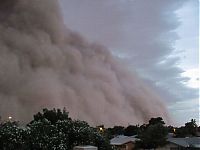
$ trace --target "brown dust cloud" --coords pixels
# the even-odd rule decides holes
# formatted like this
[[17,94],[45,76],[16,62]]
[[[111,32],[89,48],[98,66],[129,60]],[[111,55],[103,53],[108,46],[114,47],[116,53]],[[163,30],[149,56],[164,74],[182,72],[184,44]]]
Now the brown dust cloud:
[[69,29],[64,23],[58,0],[1,0],[0,3],[0,115],[4,118],[11,116],[17,120],[24,121],[28,121],[32,119],[33,114],[39,111],[43,108],[66,108],[72,118],[85,120],[94,125],[100,124],[111,125],[126,125],[129,123],[143,123],[152,117],[162,116],[167,122],[169,118],[166,108],[160,97],[151,90],[139,78],[136,73],[128,71],[125,65],[121,64],[116,58],[114,58],[107,48],[95,43],[90,43],[77,33]]

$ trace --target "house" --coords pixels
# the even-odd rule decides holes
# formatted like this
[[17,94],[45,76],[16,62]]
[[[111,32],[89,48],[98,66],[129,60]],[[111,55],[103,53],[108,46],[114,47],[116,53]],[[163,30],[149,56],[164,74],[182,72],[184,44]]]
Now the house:
[[86,145],[88,146],[76,146],[72,149],[75,150],[98,150],[98,148],[94,146]]
[[166,141],[168,141],[168,144],[166,146],[159,148],[156,149],[159,150],[200,150],[200,137],[187,137],[185,138],[170,138]]
[[133,136],[128,136],[121,135],[117,136],[110,140],[110,144],[112,145],[114,149],[119,150],[132,150],[135,146],[135,142],[140,139],[138,139]]

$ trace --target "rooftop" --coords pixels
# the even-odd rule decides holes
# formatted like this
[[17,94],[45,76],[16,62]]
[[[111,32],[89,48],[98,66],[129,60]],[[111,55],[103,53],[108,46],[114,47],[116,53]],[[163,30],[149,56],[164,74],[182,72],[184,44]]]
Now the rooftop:
[[169,138],[168,141],[175,144],[179,145],[183,147],[189,147],[200,148],[200,137],[189,137],[187,138]]
[[89,145],[85,145],[83,146],[75,146],[74,148],[87,149],[97,149],[97,147]]
[[118,136],[117,136],[110,140],[110,144],[113,145],[122,145],[129,142],[134,142],[140,139],[135,138],[135,136],[128,136],[120,135]]

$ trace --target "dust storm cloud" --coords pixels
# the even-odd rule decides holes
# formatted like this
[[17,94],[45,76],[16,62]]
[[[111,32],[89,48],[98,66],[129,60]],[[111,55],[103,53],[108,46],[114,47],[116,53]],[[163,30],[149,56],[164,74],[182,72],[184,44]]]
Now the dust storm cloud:
[[106,47],[94,43],[90,43],[77,33],[65,26],[60,9],[58,0],[1,0],[0,5],[0,98],[0,116],[5,117],[11,115],[18,120],[30,120],[33,114],[45,107],[52,108],[61,108],[66,107],[69,112],[71,117],[85,120],[93,124],[98,124],[103,123],[107,125],[121,124],[126,125],[129,123],[142,123],[151,117],[156,116],[162,116],[166,121],[169,120],[166,108],[159,97],[141,81],[135,73],[128,72],[126,68],[115,59]]

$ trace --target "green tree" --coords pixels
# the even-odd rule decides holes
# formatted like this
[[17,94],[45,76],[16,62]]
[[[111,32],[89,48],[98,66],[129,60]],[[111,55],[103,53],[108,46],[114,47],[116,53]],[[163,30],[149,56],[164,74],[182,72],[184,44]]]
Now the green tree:
[[191,119],[191,121],[186,123],[185,124],[185,128],[188,135],[192,136],[196,136],[197,135],[198,127],[196,123],[196,120],[195,119]]
[[3,150],[61,150],[71,150],[74,146],[81,145],[92,145],[97,146],[99,150],[110,150],[112,149],[107,138],[103,134],[98,132],[95,128],[91,127],[88,123],[84,121],[74,120],[68,117],[68,113],[64,110],[63,111],[52,109],[54,110],[43,109],[43,113],[38,112],[34,117],[34,120],[29,123],[26,127],[21,127],[15,122],[7,122],[0,125],[0,149]]
[[184,126],[180,126],[182,127],[176,128],[175,134],[175,138],[176,137],[184,138],[187,134]]
[[42,113],[40,112],[38,112],[38,113],[34,115],[34,119],[31,123],[35,121],[43,121],[41,120],[46,119],[52,123],[50,124],[54,124],[59,120],[71,120],[71,118],[69,118],[68,114],[70,114],[66,111],[65,107],[62,111],[59,109],[56,110],[55,108],[52,110],[48,110],[50,109],[44,108]]
[[124,127],[122,126],[115,126],[112,128],[108,128],[107,130],[113,135],[123,135],[124,133]]
[[146,148],[156,148],[162,146],[166,144],[166,137],[168,133],[168,129],[163,125],[165,124],[163,120],[159,118],[154,118],[149,121],[149,124],[148,124],[144,126],[139,134],[139,138],[142,140],[138,142],[137,145],[139,145],[139,147]]
[[5,122],[0,124],[0,149],[3,150],[24,150],[26,149],[25,138],[27,135],[27,130],[25,128],[19,127],[17,122]]
[[109,139],[108,139],[104,136],[103,136],[98,132],[94,132],[93,136],[94,140],[95,146],[97,146],[99,150],[112,150],[112,148],[110,144]]
[[161,117],[156,117],[158,118],[152,118],[149,120],[149,124],[147,125],[154,125],[159,123],[164,125],[165,123]]
[[26,144],[28,145],[28,149],[31,150],[68,150],[68,136],[58,130],[57,126],[51,124],[51,122],[46,119],[41,120],[43,121],[35,121],[32,123],[28,125],[27,129],[29,134],[28,135],[26,139]]
[[198,131],[198,127],[196,123],[196,120],[195,119],[191,119],[191,121],[186,123],[185,122],[185,126],[180,126],[182,127],[177,128],[175,133],[176,135],[176,137],[181,137],[192,136],[196,136]]
[[174,133],[175,132],[175,128],[173,126],[169,125],[168,127],[167,125],[168,133]]
[[59,131],[64,133],[64,134],[68,135],[69,139],[68,138],[69,147],[71,150],[74,146],[81,145],[93,145],[97,146],[99,150],[110,150],[111,148],[108,140],[102,135],[94,128],[89,126],[87,122],[76,120],[66,120],[62,121],[58,121],[56,124]]
[[93,140],[93,139],[92,135],[94,131],[92,129],[86,122],[82,121],[75,121],[69,120],[66,120],[62,121],[58,121],[56,124],[56,125],[60,132],[65,133],[63,134],[68,135],[69,138],[68,145],[71,150],[74,146],[81,145],[90,145],[90,144],[94,145]]
[[129,125],[128,127],[124,129],[124,135],[127,136],[131,136],[135,135],[139,133],[139,125]]

